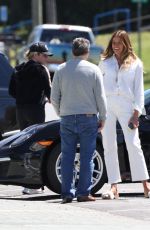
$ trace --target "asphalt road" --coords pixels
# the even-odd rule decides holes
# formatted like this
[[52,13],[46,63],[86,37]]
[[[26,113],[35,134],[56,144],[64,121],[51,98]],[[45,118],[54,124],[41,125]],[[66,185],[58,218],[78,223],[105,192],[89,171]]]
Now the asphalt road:
[[142,184],[123,184],[119,185],[120,197],[118,200],[101,200],[101,192],[107,190],[109,186],[105,185],[96,195],[97,199],[96,202],[87,202],[79,203],[75,200],[69,204],[61,204],[60,196],[51,192],[50,190],[46,189],[43,194],[33,195],[21,195],[22,188],[17,186],[8,186],[0,185],[0,230],[30,230],[28,229],[36,230],[55,229],[66,230],[68,229],[89,230],[101,229],[106,230],[118,230],[131,229],[136,230],[140,229],[144,230],[149,229],[150,223],[150,199],[143,198],[142,188]]
[[[108,185],[105,185],[96,195],[97,199],[96,202],[89,202],[79,203],[75,200],[69,204],[61,204],[60,195],[55,194],[46,188],[43,194],[33,195],[22,195],[22,187],[14,186],[8,186],[0,185],[0,230],[66,230],[72,230],[76,229],[81,230],[125,230],[123,229],[130,230],[147,230],[150,226],[150,200],[143,197],[142,184],[119,184],[120,198],[117,200],[101,200],[101,192],[108,190]],[[46,105],[46,120],[58,119],[54,110],[51,105]]]

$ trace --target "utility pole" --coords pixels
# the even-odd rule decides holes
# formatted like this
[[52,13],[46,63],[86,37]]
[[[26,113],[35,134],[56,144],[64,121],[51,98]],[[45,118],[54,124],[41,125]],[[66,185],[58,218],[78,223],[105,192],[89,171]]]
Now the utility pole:
[[57,13],[56,0],[46,0],[46,23],[56,24],[57,22]]
[[35,26],[43,23],[43,13],[42,4],[42,0],[32,0],[31,4],[32,16],[32,24],[33,28]]
[[150,0],[131,0],[131,2],[136,3],[137,3],[137,25],[138,39],[138,55],[141,59],[142,58],[142,54],[141,39],[141,27],[142,23],[141,18],[142,12],[141,14],[142,8],[142,4],[145,3],[146,3]]
[[141,41],[141,15],[142,3],[139,1],[137,4],[137,15],[138,21],[137,21],[138,35],[138,43],[139,47],[137,48],[139,48],[138,51],[138,55],[141,59],[142,58],[142,54]]

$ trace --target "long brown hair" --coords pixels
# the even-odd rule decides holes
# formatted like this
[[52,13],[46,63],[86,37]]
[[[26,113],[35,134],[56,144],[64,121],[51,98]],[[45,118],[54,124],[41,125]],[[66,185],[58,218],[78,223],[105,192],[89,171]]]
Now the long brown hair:
[[122,42],[124,47],[123,52],[121,56],[122,62],[123,64],[126,60],[127,61],[131,62],[128,60],[132,59],[136,60],[137,58],[137,57],[133,50],[129,36],[127,32],[123,30],[119,30],[113,33],[106,49],[101,56],[101,57],[103,60],[108,58],[111,57],[114,53],[112,47],[112,42],[114,37],[118,37],[120,38]]

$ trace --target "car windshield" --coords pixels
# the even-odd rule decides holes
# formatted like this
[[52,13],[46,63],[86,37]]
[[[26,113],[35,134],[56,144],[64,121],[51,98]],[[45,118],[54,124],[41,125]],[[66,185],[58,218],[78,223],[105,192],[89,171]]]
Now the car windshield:
[[51,30],[47,29],[44,29],[41,36],[41,41],[46,42],[53,42],[53,40],[59,40],[60,42],[67,43],[71,43],[74,38],[79,37],[83,37],[87,39],[91,42],[91,40],[88,32],[72,30],[64,29],[57,30],[53,29],[54,30],[50,29]]
[[145,100],[145,105],[146,105],[150,103],[150,89],[149,89],[144,92]]

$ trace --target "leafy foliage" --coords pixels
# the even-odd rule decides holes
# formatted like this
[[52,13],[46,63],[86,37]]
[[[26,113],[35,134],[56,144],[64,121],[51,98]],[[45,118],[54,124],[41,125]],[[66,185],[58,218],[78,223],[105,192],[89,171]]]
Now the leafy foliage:
[[[136,9],[137,5],[136,3],[132,3],[131,0],[118,1],[106,0],[93,0],[95,1],[87,0],[56,0],[57,9],[58,23],[67,24],[83,25],[93,27],[93,19],[96,14],[112,10],[118,8],[129,8],[131,11],[131,17],[136,17]],[[27,19],[31,19],[31,4],[32,0],[27,0],[23,1],[17,0],[1,0],[0,5],[7,5],[9,10],[9,16],[8,25],[13,24]],[[149,14],[150,10],[150,3],[145,3],[147,4],[142,4],[142,15],[146,15]],[[105,24],[109,23],[111,19],[106,18],[101,21]],[[43,16],[45,13],[45,4],[47,0],[43,0]],[[120,16],[118,15],[118,17],[122,17]]]

